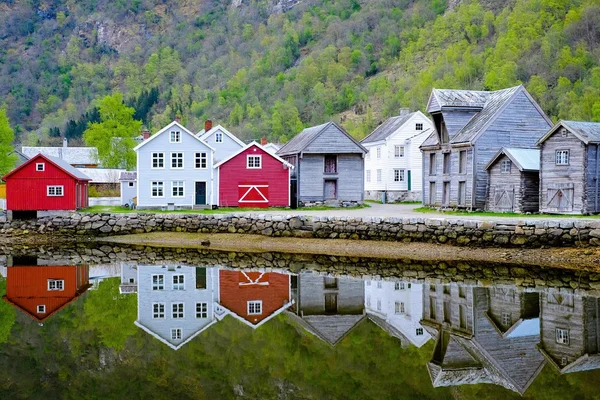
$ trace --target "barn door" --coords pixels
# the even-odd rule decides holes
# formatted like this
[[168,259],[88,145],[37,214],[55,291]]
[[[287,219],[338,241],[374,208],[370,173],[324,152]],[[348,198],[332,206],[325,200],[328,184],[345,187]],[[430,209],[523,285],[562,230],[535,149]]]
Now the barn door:
[[547,207],[549,211],[564,212],[569,212],[573,211],[574,192],[574,188],[573,184],[557,184],[555,185],[549,185],[547,189]]
[[329,314],[332,314],[337,313],[337,294],[333,293],[329,293],[325,294],[325,312]]
[[495,186],[494,201],[495,209],[503,211],[514,211],[514,186],[511,185],[507,186]]
[[241,207],[268,207],[269,201],[268,184],[242,184],[238,186],[238,205]]
[[324,199],[326,200],[330,200],[337,199],[337,181],[335,180],[325,180],[324,187]]

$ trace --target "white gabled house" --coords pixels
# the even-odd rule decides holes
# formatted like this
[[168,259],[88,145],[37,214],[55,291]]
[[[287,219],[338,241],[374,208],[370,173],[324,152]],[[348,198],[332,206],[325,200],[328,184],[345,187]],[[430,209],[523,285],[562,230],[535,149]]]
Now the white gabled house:
[[386,200],[390,202],[406,200],[420,200],[422,191],[422,157],[419,147],[433,131],[433,124],[429,118],[419,111],[410,113],[408,109],[402,109],[399,116],[391,117],[360,142],[369,151],[365,158],[365,199],[381,200],[382,193],[386,193]]
[[234,154],[247,145],[226,129],[220,125],[213,127],[211,122],[207,121],[205,124],[205,129],[201,131],[197,134],[197,137],[215,149],[213,164],[216,164]]
[[174,121],[134,148],[137,154],[137,209],[155,208],[172,209],[188,209],[208,207],[216,204],[215,188],[217,187],[213,169],[215,149],[181,125],[178,121]]

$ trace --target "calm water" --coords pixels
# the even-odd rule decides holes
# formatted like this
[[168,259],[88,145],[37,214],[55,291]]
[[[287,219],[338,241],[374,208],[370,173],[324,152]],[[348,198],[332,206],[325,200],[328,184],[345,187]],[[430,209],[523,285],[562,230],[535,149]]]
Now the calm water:
[[544,269],[536,266],[480,265],[473,263],[422,262],[281,254],[251,254],[175,249],[101,247],[20,249],[0,257],[1,270],[0,289],[4,301],[0,303],[0,398],[57,398],[358,399],[451,398],[458,399],[525,398],[595,399],[600,397],[597,384],[600,378],[600,293],[592,290],[597,274]]

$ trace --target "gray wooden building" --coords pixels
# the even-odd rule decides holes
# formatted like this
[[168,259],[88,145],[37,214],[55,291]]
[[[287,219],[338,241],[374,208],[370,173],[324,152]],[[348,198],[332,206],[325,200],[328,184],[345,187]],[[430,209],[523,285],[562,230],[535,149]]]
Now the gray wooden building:
[[536,149],[502,148],[490,161],[485,168],[488,173],[488,188],[486,210],[497,212],[539,212],[539,168],[540,152]]
[[484,209],[486,201],[488,185],[488,175],[485,167],[492,158],[502,147],[525,148],[535,147],[536,141],[543,136],[552,125],[550,120],[523,86],[509,88],[491,92],[481,91],[433,89],[427,105],[427,110],[433,118],[436,131],[428,137],[421,146],[423,161],[423,201],[424,205],[472,209]]
[[276,154],[294,166],[295,175],[297,179],[297,197],[300,202],[330,201],[335,202],[362,202],[364,194],[364,158],[367,150],[341,127],[332,121],[328,123],[305,129],[278,150]]
[[600,212],[600,195],[599,190],[600,168],[600,123],[573,121],[560,121],[538,141],[541,151],[540,174],[540,211],[548,213],[564,213],[583,214]]

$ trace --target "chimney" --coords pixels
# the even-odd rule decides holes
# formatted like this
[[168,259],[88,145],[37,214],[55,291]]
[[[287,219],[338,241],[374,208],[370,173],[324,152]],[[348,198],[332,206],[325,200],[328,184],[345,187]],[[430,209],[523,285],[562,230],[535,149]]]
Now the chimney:
[[63,139],[63,148],[69,147],[68,146],[68,140],[65,136]]
[[149,131],[146,129],[144,129],[142,133],[143,139],[144,140],[146,140],[150,138],[150,131]]
[[268,142],[266,137],[262,137],[260,141],[261,146],[265,146]]
[[401,108],[400,111],[400,116],[405,116],[409,114],[410,113],[410,109],[408,108]]
[[211,128],[212,130],[213,123],[212,125],[212,120],[205,120],[204,128],[205,132],[208,132]]
[[181,124],[181,117],[180,115],[176,115],[175,120],[177,123]]

